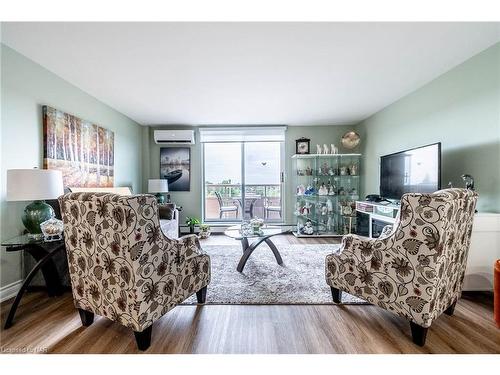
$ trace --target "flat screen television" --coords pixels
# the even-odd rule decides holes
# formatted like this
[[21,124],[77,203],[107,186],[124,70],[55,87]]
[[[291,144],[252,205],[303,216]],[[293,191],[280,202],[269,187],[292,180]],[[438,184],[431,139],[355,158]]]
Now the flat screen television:
[[441,172],[441,143],[437,143],[424,146],[387,155],[381,157],[380,170],[380,194],[383,198],[390,199],[399,200],[404,193],[431,193],[440,189],[441,185],[440,170]]

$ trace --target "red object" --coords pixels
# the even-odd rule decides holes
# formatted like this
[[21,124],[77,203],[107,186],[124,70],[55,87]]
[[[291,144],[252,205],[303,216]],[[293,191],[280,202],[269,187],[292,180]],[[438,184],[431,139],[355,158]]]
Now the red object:
[[494,272],[494,318],[496,322],[498,328],[500,328],[500,260],[495,261]]

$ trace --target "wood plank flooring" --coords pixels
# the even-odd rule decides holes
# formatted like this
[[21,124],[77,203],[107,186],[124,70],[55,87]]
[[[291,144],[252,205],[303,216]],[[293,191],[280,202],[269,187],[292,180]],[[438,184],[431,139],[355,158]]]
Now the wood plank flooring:
[[[409,323],[375,306],[366,305],[228,305],[178,306],[154,324],[151,347],[145,353],[500,353],[500,329],[496,328],[493,318],[492,294],[473,293],[464,295],[457,305],[454,316],[442,315],[429,330],[426,347],[420,348],[411,342]],[[9,330],[0,330],[0,353],[22,351],[26,348],[51,353],[138,353],[132,331],[101,317],[96,317],[94,324],[87,328],[82,327],[79,316],[73,306],[71,293],[67,293],[60,297],[48,298],[44,292],[31,292],[23,298],[13,326]],[[331,243],[332,239],[297,239],[292,236],[276,237],[276,243]],[[12,300],[1,304],[1,321],[5,321]],[[214,236],[204,243],[215,244],[230,240],[222,236]]]

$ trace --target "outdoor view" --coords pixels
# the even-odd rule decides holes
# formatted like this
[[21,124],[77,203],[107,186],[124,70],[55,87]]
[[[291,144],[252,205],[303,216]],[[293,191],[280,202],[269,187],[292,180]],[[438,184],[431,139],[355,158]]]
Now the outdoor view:
[[[212,221],[233,221],[248,220],[252,218],[262,218],[268,221],[281,221],[281,186],[280,181],[281,165],[281,142],[254,142],[240,143],[204,143],[205,195],[205,220]],[[242,163],[242,149],[243,153],[244,163]],[[245,178],[243,183],[243,172]]]

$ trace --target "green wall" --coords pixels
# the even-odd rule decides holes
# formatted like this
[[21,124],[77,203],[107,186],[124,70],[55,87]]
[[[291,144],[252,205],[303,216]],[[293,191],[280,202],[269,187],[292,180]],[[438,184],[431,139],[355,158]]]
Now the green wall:
[[[2,240],[20,234],[23,228],[20,218],[26,202],[5,202],[6,186],[5,176],[8,169],[42,167],[42,105],[48,105],[91,121],[115,132],[115,186],[132,186],[135,191],[141,191],[142,179],[142,129],[140,125],[30,60],[2,44],[1,49],[1,156],[0,236]],[[8,254],[2,247],[0,271],[0,286],[5,286],[21,279],[21,258],[19,253]]]
[[442,142],[442,186],[446,187],[450,181],[456,186],[464,186],[460,176],[467,172],[475,178],[476,188],[479,194],[478,210],[482,212],[500,212],[500,42],[468,60],[414,92],[382,110],[364,121],[356,127],[362,138],[361,150],[364,163],[362,170],[362,194],[379,193],[379,159],[381,155],[436,142]]
[[[401,150],[440,141],[443,153],[442,180],[444,187],[450,181],[456,186],[463,186],[459,175],[470,172],[476,179],[476,186],[480,196],[478,207],[480,211],[500,212],[500,44],[497,44],[355,126],[289,126],[286,133],[285,155],[286,223],[293,220],[293,196],[294,192],[291,157],[295,151],[295,138],[310,137],[313,153],[317,144],[335,144],[340,147],[340,138],[347,131],[353,129],[360,133],[362,141],[358,149],[348,151],[340,148],[340,152],[359,152],[363,154],[361,172],[363,177],[361,195],[379,192],[379,156]],[[185,126],[143,127],[2,44],[1,53],[1,106],[0,159],[1,163],[0,236],[5,239],[21,232],[20,214],[25,204],[5,202],[5,175],[8,168],[29,168],[42,165],[42,151],[41,106],[46,104],[99,124],[115,132],[115,186],[132,186],[134,192],[147,192],[147,179],[159,177],[159,146],[153,142],[153,129],[190,128]],[[191,192],[171,192],[172,199],[184,208],[181,221],[187,216],[201,217],[201,145],[198,143],[191,148]],[[0,285],[4,286],[21,278],[21,259],[19,254],[7,254],[2,248]]]
[[[349,130],[353,130],[353,126],[294,126],[288,128],[286,132],[285,153],[285,186],[287,199],[285,206],[286,206],[285,221],[289,223],[293,222],[293,213],[295,186],[293,186],[292,167],[292,162],[291,157],[295,152],[295,140],[302,137],[306,137],[311,139],[311,148],[314,153],[316,149],[316,144],[335,144],[340,150],[340,152],[358,152],[358,150],[349,151],[342,149],[340,140],[343,134]],[[193,216],[201,218],[202,214],[201,165],[201,145],[198,141],[199,137],[198,128],[194,128],[196,135],[196,144],[192,146],[191,155],[191,192],[171,192],[171,200],[184,208],[181,214],[181,223],[183,223],[186,216]],[[145,165],[143,170],[144,174],[144,179],[143,190],[147,192],[147,180],[150,178],[159,178],[159,167],[160,149],[162,146],[155,144],[153,137],[153,131],[156,129],[193,129],[192,127],[178,126],[156,126],[147,128],[143,131],[144,153],[143,161]]]

